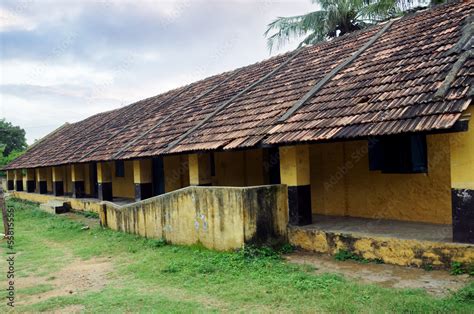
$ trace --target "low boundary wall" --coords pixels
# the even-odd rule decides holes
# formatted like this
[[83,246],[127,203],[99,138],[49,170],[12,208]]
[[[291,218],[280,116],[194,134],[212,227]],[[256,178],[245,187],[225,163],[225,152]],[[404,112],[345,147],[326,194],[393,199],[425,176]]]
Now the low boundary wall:
[[333,232],[302,227],[293,226],[289,226],[288,231],[288,237],[291,244],[308,251],[332,255],[336,254],[339,250],[346,250],[368,260],[373,260],[382,261],[387,264],[391,264],[405,266],[443,268],[448,269],[454,261],[464,264],[469,265],[474,263],[474,245],[469,244],[427,241],[412,239],[401,239],[392,237],[372,236],[353,232],[349,233]]
[[99,213],[102,206],[101,202],[97,199],[81,198],[77,199],[65,196],[56,196],[49,194],[43,194],[23,192],[13,191],[9,191],[9,193],[12,197],[41,204],[46,203],[50,201],[68,202],[73,210],[80,211],[90,211],[94,212]]
[[242,247],[246,243],[262,243],[270,241],[286,241],[288,219],[287,188],[283,185],[262,186],[238,188],[234,187],[204,187],[196,186],[188,187],[132,204],[121,206],[105,201],[99,213],[102,225],[116,230],[139,235],[150,238],[162,238],[171,243],[187,245],[199,243],[208,248],[220,250],[229,250]]

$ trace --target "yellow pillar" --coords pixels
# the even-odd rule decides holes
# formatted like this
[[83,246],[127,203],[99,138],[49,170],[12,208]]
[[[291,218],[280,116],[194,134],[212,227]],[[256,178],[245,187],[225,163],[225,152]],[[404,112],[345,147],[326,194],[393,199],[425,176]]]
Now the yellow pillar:
[[35,191],[36,184],[35,179],[35,170],[33,169],[27,169],[26,172],[26,191],[29,193],[34,193]]
[[75,164],[71,165],[71,170],[72,192],[72,196],[75,198],[81,198],[85,196],[85,188],[84,173],[85,165],[83,164]]
[[6,171],[7,175],[7,189],[10,191],[14,190],[15,186],[15,175],[14,170],[8,170]]
[[453,228],[453,238],[454,242],[474,243],[474,106],[471,105],[466,112],[468,117],[470,113],[470,121],[461,122],[465,124],[469,123],[468,130],[464,132],[452,133],[450,135],[451,165],[451,184]]
[[312,224],[311,194],[310,179],[310,160],[309,147],[306,145],[298,145],[294,146],[280,147],[279,151],[281,183],[288,185],[289,219],[291,224],[299,225]]
[[135,200],[139,201],[153,196],[152,173],[152,159],[139,159],[137,160],[133,160],[133,170],[135,190]]
[[37,191],[41,194],[47,194],[48,190],[47,183],[48,179],[47,172],[47,168],[38,168],[36,169],[36,173],[37,187],[38,187]]
[[15,190],[18,191],[23,191],[23,176],[22,169],[16,169],[15,172]]
[[189,175],[190,185],[208,186],[212,184],[211,167],[211,158],[209,153],[201,153],[199,154],[190,154],[188,158],[189,158]]
[[97,162],[97,169],[98,191],[98,197],[100,200],[113,201],[112,184],[112,166],[110,162]]
[[56,167],[52,167],[52,172],[53,190],[53,194],[56,196],[60,196],[64,195],[64,177],[65,175],[63,166],[54,166]]

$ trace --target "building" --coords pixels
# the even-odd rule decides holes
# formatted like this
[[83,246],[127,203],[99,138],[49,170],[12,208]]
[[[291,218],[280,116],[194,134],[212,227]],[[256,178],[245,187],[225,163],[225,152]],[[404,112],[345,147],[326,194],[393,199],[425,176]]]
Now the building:
[[[302,48],[261,62],[208,78],[113,111],[101,113],[79,122],[64,125],[33,146],[23,155],[4,168],[8,173],[8,187],[20,197],[34,200],[37,194],[63,196],[110,201],[121,205],[169,193],[189,186],[220,187],[246,187],[279,184],[285,185],[290,227],[288,235],[295,244],[317,251],[333,251],[349,245],[340,234],[335,241],[323,228],[341,228],[345,233],[373,232],[386,237],[405,238],[404,231],[424,247],[421,255],[412,250],[400,264],[445,263],[447,252],[462,252],[462,261],[474,261],[473,246],[458,243],[474,243],[474,128],[471,121],[473,89],[474,60],[472,52],[473,1],[456,1],[390,21],[316,45]],[[380,243],[372,241],[370,254],[359,246],[349,248],[371,255]],[[311,225],[319,231],[308,234]],[[226,197],[219,201],[226,207]],[[396,263],[396,257],[385,261]]]

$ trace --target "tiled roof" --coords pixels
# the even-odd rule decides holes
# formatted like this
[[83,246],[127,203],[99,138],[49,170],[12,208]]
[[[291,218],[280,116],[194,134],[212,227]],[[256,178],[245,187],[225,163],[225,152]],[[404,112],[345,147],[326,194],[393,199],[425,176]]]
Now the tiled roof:
[[[79,122],[66,125],[33,147],[4,169],[30,168],[80,162],[125,159],[195,151],[239,149],[265,145],[273,145],[334,140],[403,133],[448,129],[456,122],[471,102],[474,70],[471,42],[472,33],[467,34],[468,42],[464,43],[468,23],[472,23],[473,1],[459,1],[416,13],[391,22],[337,38],[331,41],[307,47],[229,72],[214,76],[119,109],[99,114]],[[278,121],[287,111],[325,77],[329,79],[294,112],[285,121]],[[352,57],[357,51],[359,55],[336,73],[330,73]],[[444,87],[448,87],[442,98],[434,94]],[[375,38],[374,42],[366,47],[370,40]]]

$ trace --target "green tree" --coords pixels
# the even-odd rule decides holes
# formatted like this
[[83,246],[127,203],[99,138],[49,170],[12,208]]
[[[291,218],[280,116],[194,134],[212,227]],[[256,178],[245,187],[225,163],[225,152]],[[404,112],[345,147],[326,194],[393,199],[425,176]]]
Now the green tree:
[[14,126],[9,122],[4,119],[0,119],[0,147],[2,151],[2,156],[5,157],[9,156],[13,151],[21,152],[27,148],[26,136],[25,138],[26,133],[25,130],[18,126]]
[[[15,150],[10,153],[9,155],[5,156],[3,155],[4,149],[4,147],[0,147],[0,168],[8,164],[15,159],[20,156],[25,152],[23,151],[19,151]],[[0,171],[0,176],[4,175],[3,172]]]
[[[287,17],[279,17],[269,24],[265,34],[270,52],[275,45],[279,48],[293,39],[303,38],[299,46],[308,45],[327,40],[354,31],[358,30],[395,16],[399,15],[403,12],[421,4],[423,0],[310,0],[315,4],[319,6],[320,10],[314,11],[303,15]],[[437,3],[442,2],[442,0],[433,0],[432,2]]]

